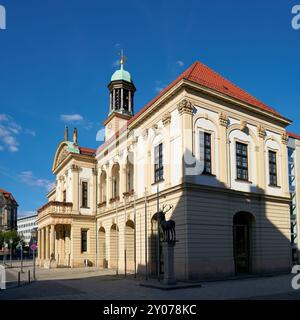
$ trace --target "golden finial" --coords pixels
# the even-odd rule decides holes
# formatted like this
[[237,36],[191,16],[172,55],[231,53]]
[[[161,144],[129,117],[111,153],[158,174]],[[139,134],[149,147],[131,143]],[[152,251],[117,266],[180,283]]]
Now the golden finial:
[[127,59],[127,58],[124,54],[123,50],[122,48],[120,54],[119,52],[120,58],[120,65],[122,69],[123,67],[123,66],[125,63]]

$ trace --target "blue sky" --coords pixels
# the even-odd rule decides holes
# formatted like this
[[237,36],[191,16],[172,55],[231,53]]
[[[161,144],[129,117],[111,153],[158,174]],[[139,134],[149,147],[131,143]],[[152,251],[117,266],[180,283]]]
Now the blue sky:
[[[293,30],[291,26],[293,4],[300,4],[300,0],[254,1],[213,0],[159,1],[130,0],[126,1],[74,0],[70,1],[46,0],[0,0],[0,4],[5,6],[7,14],[7,30],[0,30],[0,187],[11,191],[19,202],[21,215],[34,211],[46,201],[45,195],[50,184],[54,179],[51,169],[56,147],[62,139],[65,124],[78,128],[80,145],[94,148],[98,146],[96,135],[108,113],[109,97],[107,87],[111,75],[117,67],[118,51],[123,47],[128,60],[125,67],[132,74],[137,90],[135,98],[135,112],[150,100],[163,88],[196,60],[203,62],[224,76],[294,121],[290,130],[300,134],[300,94],[299,85],[300,63],[300,31]],[[76,115],[77,121],[64,121],[61,115]]]

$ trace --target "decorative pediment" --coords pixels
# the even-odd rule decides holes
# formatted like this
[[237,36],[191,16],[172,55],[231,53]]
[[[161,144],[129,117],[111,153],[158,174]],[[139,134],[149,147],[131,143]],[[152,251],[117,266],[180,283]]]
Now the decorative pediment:
[[67,150],[67,146],[64,146],[58,155],[57,162],[56,161],[56,166],[57,166],[66,158],[69,153]]
[[62,142],[61,142],[57,149],[54,159],[52,170],[54,171],[67,157],[70,153],[75,154],[80,154],[79,147],[72,142],[68,141],[64,141]]

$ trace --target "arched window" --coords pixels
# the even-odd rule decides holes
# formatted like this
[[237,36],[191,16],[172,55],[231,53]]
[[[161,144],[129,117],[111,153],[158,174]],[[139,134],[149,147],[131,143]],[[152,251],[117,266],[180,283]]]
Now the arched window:
[[134,182],[133,184],[134,178],[134,170],[133,159],[133,155],[134,154],[130,153],[127,158],[126,169],[126,192],[131,192],[134,188]]
[[218,148],[217,141],[218,137],[217,128],[214,122],[208,119],[204,118],[198,118],[195,123],[195,146],[194,148],[195,152],[195,156],[198,161],[200,161],[201,167],[204,170],[198,174],[214,175],[218,176],[218,167],[217,163],[218,155]]
[[115,163],[112,169],[112,198],[115,199],[119,197],[119,191],[120,173],[120,167],[118,163],[116,165]]
[[106,190],[107,176],[105,171],[102,171],[100,177],[100,203],[104,203],[106,200]]
[[237,127],[233,127],[229,132],[229,162],[230,168],[231,184],[232,188],[238,190],[248,192],[253,190],[257,184],[257,157],[258,153],[254,150],[257,145],[257,142],[254,136],[249,129],[244,131]]

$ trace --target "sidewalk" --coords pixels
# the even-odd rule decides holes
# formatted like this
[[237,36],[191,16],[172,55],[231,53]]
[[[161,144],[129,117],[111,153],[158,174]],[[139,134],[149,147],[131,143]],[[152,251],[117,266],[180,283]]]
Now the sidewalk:
[[[292,289],[291,282],[293,275],[289,274],[285,275],[254,278],[210,282],[201,282],[201,287],[189,288],[172,290],[168,291],[141,286],[140,283],[145,282],[145,279],[135,279],[132,275],[126,278],[122,275],[116,276],[115,271],[106,269],[102,270],[94,268],[62,269],[54,269],[50,270],[37,268],[37,281],[30,284],[0,292],[0,300],[5,299],[32,299],[37,300],[41,299],[52,300],[58,299],[62,300],[66,299],[113,300],[127,299],[134,300],[146,300],[177,299],[190,300],[199,299],[208,300],[212,299],[216,300],[231,299],[300,299],[300,292]],[[18,269],[15,268],[6,270],[12,280],[16,276]],[[153,279],[148,282],[156,281]]]

